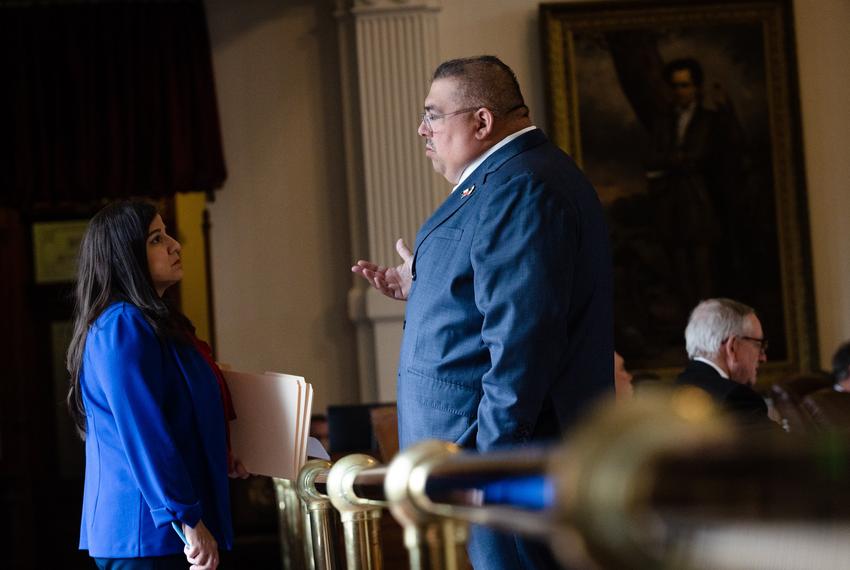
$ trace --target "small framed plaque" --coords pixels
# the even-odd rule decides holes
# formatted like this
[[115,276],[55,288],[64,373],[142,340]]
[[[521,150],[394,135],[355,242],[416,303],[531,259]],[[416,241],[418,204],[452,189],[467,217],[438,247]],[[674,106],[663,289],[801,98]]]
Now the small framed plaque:
[[49,284],[75,281],[80,242],[88,224],[88,220],[73,220],[54,222],[40,222],[33,224],[33,243],[35,284]]

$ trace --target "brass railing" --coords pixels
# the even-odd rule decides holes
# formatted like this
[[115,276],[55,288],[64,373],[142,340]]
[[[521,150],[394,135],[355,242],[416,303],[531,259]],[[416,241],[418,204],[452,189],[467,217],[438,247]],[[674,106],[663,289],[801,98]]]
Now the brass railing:
[[[425,441],[404,450],[384,468],[368,455],[348,455],[334,465],[311,463],[304,467],[298,486],[308,512],[328,510],[327,500],[337,509],[343,522],[347,568],[354,570],[382,568],[378,520],[386,506],[403,528],[412,570],[450,570],[459,567],[469,524],[479,524],[544,540],[565,565],[586,568],[721,568],[784,567],[833,568],[836,560],[850,559],[850,438],[826,434],[799,441],[780,432],[755,434],[735,429],[699,390],[682,390],[669,395],[636,399],[627,405],[609,405],[589,419],[558,448],[479,454],[466,452],[447,442]],[[329,534],[316,534],[316,528],[330,528],[312,518],[315,568],[333,568],[335,563],[322,552],[331,548]],[[316,486],[326,482],[327,496],[316,496]],[[513,496],[503,491],[512,487],[531,494]]]
[[332,464],[328,461],[315,459],[307,462],[301,470],[296,483],[297,494],[306,508],[307,516],[306,522],[309,526],[311,538],[311,556],[314,570],[332,570],[338,567],[336,556],[336,513],[327,495],[320,492],[316,483],[326,483],[326,476]]
[[327,482],[328,495],[334,507],[339,511],[344,531],[346,561],[348,570],[380,570],[383,566],[380,547],[379,520],[386,502],[381,499],[383,495],[373,498],[364,497],[362,490],[359,495],[354,485],[362,485],[365,480],[382,481],[386,469],[378,468],[378,462],[370,456],[362,454],[354,454],[345,457],[336,462],[328,473]]

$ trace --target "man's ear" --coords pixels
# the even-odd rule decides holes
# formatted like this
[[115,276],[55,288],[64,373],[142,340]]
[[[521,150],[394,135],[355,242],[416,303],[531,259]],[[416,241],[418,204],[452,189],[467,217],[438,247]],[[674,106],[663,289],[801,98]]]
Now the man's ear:
[[722,346],[723,354],[728,366],[737,361],[737,355],[739,348],[739,338],[735,336],[730,336]]
[[474,119],[476,122],[476,127],[475,138],[478,140],[483,140],[489,137],[493,131],[494,127],[494,115],[487,107],[482,107],[474,112]]

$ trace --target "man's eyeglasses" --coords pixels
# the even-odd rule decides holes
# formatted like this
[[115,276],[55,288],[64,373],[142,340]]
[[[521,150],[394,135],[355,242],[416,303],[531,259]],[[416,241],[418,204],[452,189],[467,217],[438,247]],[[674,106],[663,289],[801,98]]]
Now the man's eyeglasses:
[[433,123],[442,119],[471,111],[477,110],[481,106],[475,106],[461,109],[450,113],[438,114],[429,111],[423,112],[420,116],[420,125],[423,121],[427,129],[432,131],[433,127]]
[[753,342],[759,344],[759,349],[762,354],[766,354],[768,347],[768,341],[765,337],[760,339],[755,337],[743,336],[739,337],[739,338]]
[[[429,131],[433,131],[433,123],[442,119],[468,112],[474,111],[482,107],[480,106],[476,106],[474,107],[468,107],[450,113],[438,114],[427,111],[420,114],[420,124],[424,122],[425,126]],[[525,104],[519,104],[500,114],[507,115],[526,106]]]

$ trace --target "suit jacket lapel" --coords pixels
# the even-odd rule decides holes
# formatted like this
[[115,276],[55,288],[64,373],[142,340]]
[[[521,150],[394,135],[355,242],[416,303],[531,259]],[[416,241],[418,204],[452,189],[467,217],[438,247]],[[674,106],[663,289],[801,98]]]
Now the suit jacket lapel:
[[444,201],[425,222],[417,233],[415,249],[418,251],[419,247],[424,240],[438,227],[469,201],[468,197],[463,194],[467,189],[476,187],[476,181],[471,179],[478,178],[474,175],[468,179],[464,185],[460,187],[447,197]]
[[540,129],[535,129],[515,139],[489,157],[446,199],[422,226],[417,234],[416,239],[412,272],[415,278],[416,257],[422,244],[436,228],[442,224],[470,200],[473,192],[480,191],[479,187],[484,185],[489,174],[497,170],[503,163],[528,149],[543,143],[548,139]]

